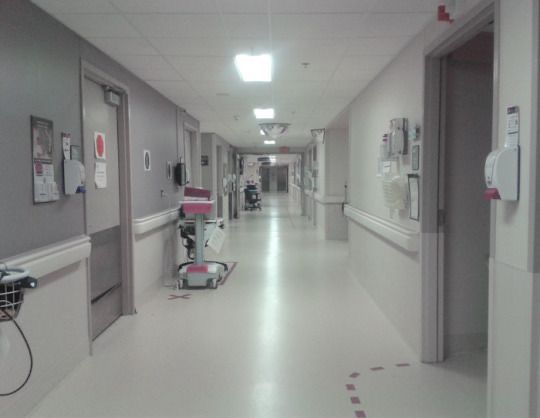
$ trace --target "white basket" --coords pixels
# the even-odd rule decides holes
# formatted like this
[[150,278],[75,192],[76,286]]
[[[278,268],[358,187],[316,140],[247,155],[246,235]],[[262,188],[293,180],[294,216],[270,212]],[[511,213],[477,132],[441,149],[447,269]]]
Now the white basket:
[[0,269],[0,322],[9,320],[17,317],[24,299],[24,289],[20,282],[20,280],[29,276],[29,271],[22,269]]

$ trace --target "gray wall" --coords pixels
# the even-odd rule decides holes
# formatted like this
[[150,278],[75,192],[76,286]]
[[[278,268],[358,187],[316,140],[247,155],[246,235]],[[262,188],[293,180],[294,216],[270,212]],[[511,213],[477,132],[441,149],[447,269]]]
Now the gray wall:
[[[63,191],[60,132],[71,132],[73,144],[81,144],[80,77],[80,59],[85,60],[105,72],[129,88],[133,217],[141,217],[167,209],[178,201],[182,191],[166,178],[166,161],[178,157],[177,126],[183,126],[183,120],[177,121],[177,106],[41,10],[25,0],[1,0],[0,6],[0,110],[0,194],[3,198],[0,207],[0,259],[56,242],[84,233],[83,197],[79,195],[68,197],[62,196],[59,202],[33,205],[30,127],[30,114],[50,119],[54,122],[55,146],[55,175],[59,188]],[[152,157],[152,172],[143,172],[143,149],[150,149]],[[170,196],[161,198],[162,188]]]
[[54,121],[55,149],[55,174],[58,185],[61,189],[61,156],[60,133],[64,131],[72,133],[72,144],[80,144],[81,131],[79,81],[79,38],[59,23],[26,1],[14,0],[1,0],[0,5],[0,195],[0,259],[28,250],[75,236],[84,232],[83,203],[82,196],[78,195],[52,203],[33,204],[33,191],[30,128],[30,115],[40,116]]

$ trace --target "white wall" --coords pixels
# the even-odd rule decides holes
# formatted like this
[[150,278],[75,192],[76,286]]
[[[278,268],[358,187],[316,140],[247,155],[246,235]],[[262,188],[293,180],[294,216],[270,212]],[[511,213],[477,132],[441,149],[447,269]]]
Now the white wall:
[[[538,96],[538,0],[496,1],[498,23],[500,27],[500,42],[495,102],[498,118],[498,143],[501,147],[504,141],[506,106],[520,105],[521,119],[521,194],[519,202],[495,202],[495,220],[492,230],[492,251],[490,263],[490,297],[488,383],[488,408],[490,417],[538,417],[540,393],[540,370],[539,347],[540,314],[537,308],[540,296],[537,272],[533,269],[535,258],[535,220],[539,211],[535,199],[536,179]],[[433,24],[411,42],[402,52],[360,95],[351,105],[350,128],[350,198],[352,206],[414,232],[419,232],[419,225],[404,215],[390,218],[383,204],[380,186],[375,178],[378,142],[392,117],[408,117],[411,123],[421,123],[423,119],[424,81],[424,49],[448,28],[448,24]],[[351,266],[355,274],[413,349],[420,354],[422,289],[418,255],[406,251],[355,223],[349,222]],[[458,2],[460,13],[466,14],[469,8],[481,1]]]
[[[423,115],[423,65],[424,37],[421,33],[408,45],[396,59],[375,81],[370,84],[350,106],[349,141],[349,201],[352,206],[367,213],[392,222],[415,232],[419,232],[419,223],[409,219],[406,211],[390,216],[390,211],[384,205],[381,179],[376,177],[379,146],[383,133],[388,132],[389,120],[399,117],[408,118],[410,124],[421,123]],[[410,254],[353,222],[349,222],[350,261],[352,271],[393,323],[404,338],[416,352],[420,353],[421,329],[421,278],[418,254]],[[409,158],[403,158],[403,174],[410,171]]]
[[[34,406],[89,354],[90,345],[87,304],[87,258],[90,253],[90,244],[88,238],[77,238],[66,243],[62,243],[19,255],[7,261],[10,265],[22,265],[31,270],[33,276],[38,279],[39,284],[37,289],[27,291],[18,319],[32,349],[34,360],[33,372],[27,385],[15,395],[0,399],[0,416],[13,418],[26,416]],[[5,392],[15,389],[25,378],[29,365],[28,357],[25,346],[14,326],[8,322],[2,322],[0,326],[0,335],[6,337],[9,344],[7,351],[0,349],[0,392]]]
[[179,264],[187,260],[186,250],[180,243],[179,231],[177,225],[178,213],[176,208],[162,215],[162,224],[143,233],[136,233],[133,247],[134,255],[134,267],[133,272],[135,303],[136,308],[140,306],[158,289],[164,285],[174,285]]
[[538,75],[538,0],[515,0],[511,2],[499,0],[500,34],[498,109],[498,145],[503,146],[505,134],[506,106],[520,105],[521,125],[520,143],[521,147],[520,190],[520,202],[497,202],[495,228],[492,232],[494,251],[491,261],[490,284],[490,302],[488,411],[491,417],[521,417],[538,416],[538,376],[532,373],[539,363],[538,330],[540,326],[539,318],[535,314],[535,308],[540,300],[538,281],[533,268],[534,260],[538,255],[534,253],[534,222],[539,210],[535,201],[536,164],[538,103],[537,85]]

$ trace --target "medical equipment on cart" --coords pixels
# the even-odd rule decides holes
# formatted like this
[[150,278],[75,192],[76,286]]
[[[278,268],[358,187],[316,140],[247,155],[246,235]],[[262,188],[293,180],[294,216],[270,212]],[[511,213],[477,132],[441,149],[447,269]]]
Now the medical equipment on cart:
[[215,290],[228,268],[227,264],[215,261],[204,261],[204,249],[216,228],[223,228],[223,220],[215,219],[208,219],[208,215],[211,213],[214,202],[210,200],[210,190],[186,187],[184,194],[185,200],[181,202],[179,227],[184,246],[188,252],[188,257],[191,261],[184,263],[179,266],[178,288],[206,286]]
[[256,185],[247,185],[244,191],[245,197],[245,201],[244,210],[251,210],[257,209],[262,210],[260,194],[258,190]]

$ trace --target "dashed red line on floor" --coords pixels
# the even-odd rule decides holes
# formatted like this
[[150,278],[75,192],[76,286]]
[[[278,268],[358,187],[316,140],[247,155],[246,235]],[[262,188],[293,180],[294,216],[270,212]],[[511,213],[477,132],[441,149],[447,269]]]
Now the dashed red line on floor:
[[[367,418],[367,414],[365,410],[355,410],[354,413],[355,418]],[[359,396],[350,396],[349,398],[352,405],[357,405],[361,404]],[[385,370],[385,367],[381,366],[374,366],[369,368],[370,371],[375,372],[379,372]],[[394,367],[401,368],[406,367],[410,367],[412,364],[403,362],[404,363],[396,363]],[[360,376],[360,372],[355,371],[350,373],[348,377],[352,379],[356,379]],[[356,386],[350,383],[345,385],[347,391],[356,391]]]

